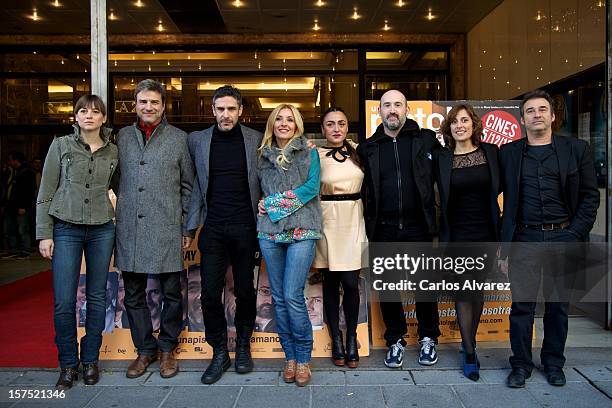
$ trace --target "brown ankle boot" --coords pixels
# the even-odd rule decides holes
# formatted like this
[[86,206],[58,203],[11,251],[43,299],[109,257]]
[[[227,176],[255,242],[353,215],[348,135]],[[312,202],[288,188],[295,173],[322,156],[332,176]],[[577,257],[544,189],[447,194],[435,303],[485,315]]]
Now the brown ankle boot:
[[283,380],[287,383],[291,383],[295,381],[296,377],[296,364],[297,366],[296,360],[289,360],[285,362],[285,364],[283,374]]
[[295,376],[295,381],[298,386],[302,387],[308,384],[311,380],[311,376],[310,363],[298,363]]

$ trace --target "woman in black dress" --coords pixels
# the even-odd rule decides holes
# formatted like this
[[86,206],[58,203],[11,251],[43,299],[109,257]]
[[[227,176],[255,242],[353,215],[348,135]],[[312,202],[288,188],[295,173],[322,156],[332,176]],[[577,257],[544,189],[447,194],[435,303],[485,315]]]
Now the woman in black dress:
[[[440,149],[434,156],[436,177],[440,198],[441,215],[440,220],[440,242],[498,242],[499,207],[497,201],[499,186],[498,149],[496,145],[481,142],[482,122],[470,105],[461,104],[453,107],[449,112],[440,130],[449,149]],[[461,332],[464,355],[464,375],[474,381],[479,380],[479,364],[476,354],[476,335],[484,301],[481,292],[467,292],[458,291],[455,299],[458,324]],[[485,277],[483,273],[479,275],[467,277],[482,282]],[[464,274],[461,279],[467,279]]]

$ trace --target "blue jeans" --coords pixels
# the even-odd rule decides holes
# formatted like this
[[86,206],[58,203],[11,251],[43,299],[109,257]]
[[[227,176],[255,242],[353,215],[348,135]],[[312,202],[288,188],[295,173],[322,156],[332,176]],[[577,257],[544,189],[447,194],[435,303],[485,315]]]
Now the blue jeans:
[[86,334],[81,340],[81,362],[87,364],[98,362],[99,351],[102,341],[102,332],[105,327],[106,285],[115,236],[115,226],[112,220],[102,225],[81,225],[55,220],[53,231],[54,248],[52,262],[54,298],[54,322],[56,334],[55,339],[60,367],[75,367],[79,365],[78,353],[76,315],[76,300],[82,256],[84,251],[86,264]]
[[312,325],[310,321],[304,296],[304,287],[315,253],[315,240],[305,240],[292,243],[277,243],[260,238],[260,246],[266,265],[277,323],[277,332],[287,360],[295,360],[299,363],[308,363],[311,359],[313,340]]

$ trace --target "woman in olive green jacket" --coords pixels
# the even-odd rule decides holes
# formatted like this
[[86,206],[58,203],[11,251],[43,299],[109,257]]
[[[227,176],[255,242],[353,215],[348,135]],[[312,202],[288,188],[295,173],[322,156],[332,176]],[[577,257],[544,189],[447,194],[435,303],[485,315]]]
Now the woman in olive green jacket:
[[[81,362],[84,384],[93,385],[99,381],[98,358],[105,324],[106,284],[115,236],[114,213],[108,194],[110,182],[118,163],[117,146],[110,142],[110,129],[103,128],[106,118],[106,109],[102,100],[96,95],[85,95],[78,100],[74,110],[76,122],[74,133],[54,139],[49,149],[43,168],[41,184],[37,199],[37,212],[36,233],[41,255],[51,260],[53,272],[55,339],[61,371],[55,388],[68,390],[78,378]],[[76,295],[83,252],[86,260],[86,334],[81,340],[80,362],[78,353],[76,318]]]

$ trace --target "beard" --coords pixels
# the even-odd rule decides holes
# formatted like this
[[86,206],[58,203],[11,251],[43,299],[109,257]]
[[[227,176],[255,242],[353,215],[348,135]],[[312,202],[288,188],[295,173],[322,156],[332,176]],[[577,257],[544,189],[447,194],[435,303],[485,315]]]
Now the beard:
[[257,316],[261,317],[262,318],[271,319],[275,316],[274,315],[273,305],[269,303],[264,303],[257,307],[257,311],[256,312]]
[[[383,125],[386,128],[392,131],[395,131],[399,129],[404,125],[405,119],[403,120],[396,115],[386,115],[388,116],[382,119]],[[398,121],[394,122],[389,122],[389,118],[393,116],[396,117]]]

